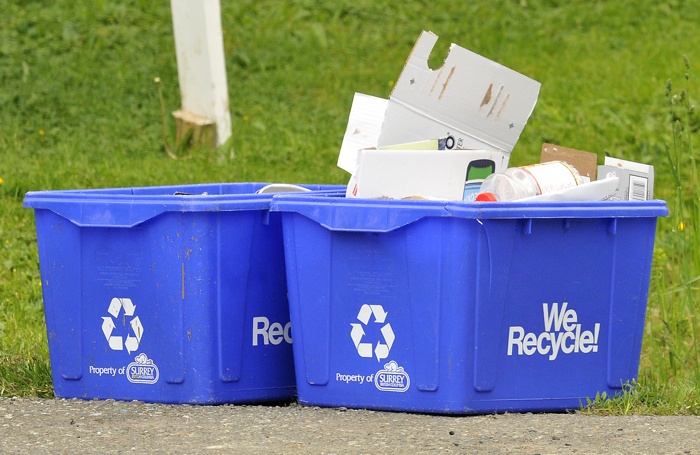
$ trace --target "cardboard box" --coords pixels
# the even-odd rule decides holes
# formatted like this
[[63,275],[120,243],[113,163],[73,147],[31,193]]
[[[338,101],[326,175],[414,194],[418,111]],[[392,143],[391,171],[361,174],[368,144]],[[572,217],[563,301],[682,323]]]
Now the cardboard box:
[[465,189],[474,190],[474,184],[478,187],[483,178],[494,172],[502,172],[506,169],[508,161],[508,153],[502,151],[484,150],[387,150],[365,149],[358,153],[358,164],[348,189],[347,197],[400,199],[415,198],[460,201],[464,199]]
[[455,149],[455,143],[454,138],[450,137],[445,138],[434,139],[410,143],[384,146],[378,148],[382,150],[451,150]]
[[617,201],[621,200],[630,201],[634,200],[641,201],[653,199],[654,175],[654,166],[619,159],[606,156],[604,164],[598,167],[598,179],[609,177],[619,177],[619,185],[616,191],[605,199],[609,200]]

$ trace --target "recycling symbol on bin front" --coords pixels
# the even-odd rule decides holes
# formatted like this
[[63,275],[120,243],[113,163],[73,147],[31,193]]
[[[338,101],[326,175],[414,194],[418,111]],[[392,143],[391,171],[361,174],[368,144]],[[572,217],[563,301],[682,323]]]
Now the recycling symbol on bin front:
[[[110,303],[108,310],[111,317],[103,317],[102,330],[112,350],[123,350],[125,347],[129,354],[138,349],[144,330],[142,325],[138,316],[134,316],[136,306],[133,303],[129,298],[113,298]],[[133,332],[126,335],[126,340],[120,335],[113,335],[113,331],[117,326],[114,321],[116,319],[118,324],[120,320],[125,327],[127,323],[127,318],[131,318],[128,322]],[[123,309],[123,317],[120,316]]]
[[[351,332],[351,336],[358,353],[361,357],[370,358],[373,356],[373,351],[378,361],[387,358],[390,350],[395,340],[395,336],[390,324],[385,322],[387,314],[381,305],[375,305],[363,304],[356,318],[362,323],[351,323],[352,328]],[[380,330],[384,339],[379,341],[373,346],[372,342],[363,341],[365,334],[364,328],[367,327],[373,317],[374,324],[384,324]]]

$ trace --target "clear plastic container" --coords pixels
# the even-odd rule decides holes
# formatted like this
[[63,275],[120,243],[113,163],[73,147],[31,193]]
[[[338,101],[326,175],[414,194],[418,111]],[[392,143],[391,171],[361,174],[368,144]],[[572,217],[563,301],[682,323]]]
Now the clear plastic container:
[[588,182],[588,178],[583,176],[571,165],[563,161],[553,161],[520,167],[509,168],[503,173],[497,173],[489,175],[482,184],[476,200],[480,202],[511,201],[548,193],[556,192]]

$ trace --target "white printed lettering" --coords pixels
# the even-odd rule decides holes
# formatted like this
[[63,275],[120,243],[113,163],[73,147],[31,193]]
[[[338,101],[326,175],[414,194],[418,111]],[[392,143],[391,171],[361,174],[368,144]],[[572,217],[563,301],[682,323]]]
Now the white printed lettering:
[[[550,349],[552,344],[548,333],[544,332],[538,337],[538,341],[537,350],[540,354],[545,355],[549,352]],[[543,342],[545,341],[550,341],[549,345],[545,346],[544,346]]]
[[258,343],[258,337],[262,335],[264,345],[268,345],[269,339],[267,331],[269,324],[268,318],[264,317],[253,317],[253,341],[252,345],[257,347]]
[[284,331],[282,325],[279,323],[274,323],[270,325],[269,333],[269,337],[270,341],[274,346],[280,344],[283,340],[283,335]]
[[284,327],[284,338],[285,340],[288,344],[292,344],[291,323],[292,322],[288,322]]
[[[573,309],[568,309],[564,314],[563,324],[564,330],[568,331],[572,331],[577,322],[577,314]],[[563,303],[566,305],[566,302]]]
[[389,374],[383,373],[379,375],[379,381],[383,383],[390,384],[403,385],[405,379],[404,375],[394,374]]
[[526,355],[532,355],[536,352],[536,348],[537,340],[535,333],[529,333],[525,335],[523,342],[523,350]]
[[584,331],[581,335],[579,339],[579,348],[580,352],[584,353],[588,353],[592,351],[593,345],[593,333],[589,331]]
[[510,326],[509,331],[507,349],[507,356],[524,355],[531,356],[535,354],[546,355],[550,361],[555,361],[560,353],[565,354],[598,352],[598,341],[600,329],[600,323],[595,323],[593,331],[583,330],[582,325],[578,321],[578,314],[574,309],[568,308],[568,302],[563,302],[560,308],[558,302],[551,305],[543,303],[543,319],[544,331],[538,334],[534,332],[526,332],[522,326]]
[[289,344],[292,344],[291,327],[291,322],[287,322],[283,327],[281,323],[277,322],[271,324],[268,318],[263,316],[253,317],[253,333],[252,346],[258,346],[261,340],[260,339],[262,336],[262,344],[266,345],[270,344],[274,345],[278,345],[284,341]]
[[[566,333],[562,333],[558,334],[563,338],[561,350],[563,353],[568,354],[574,351],[575,345],[576,345],[575,340],[575,336],[573,332],[564,332]],[[572,345],[567,345],[565,340],[568,338],[574,341]]]
[[89,373],[91,374],[95,374],[100,376],[107,375],[111,376],[115,376],[117,372],[117,369],[113,367],[99,367],[89,366]]
[[359,382],[359,384],[363,384],[365,377],[363,374],[348,375],[346,374],[336,373],[336,381],[343,382],[347,384],[351,382]]
[[556,337],[554,333],[547,333],[550,339],[552,350],[552,352],[549,357],[549,360],[554,360],[557,356],[560,349],[562,340],[561,336],[557,336]]
[[554,322],[554,330],[557,331],[561,330],[568,302],[564,302],[560,314],[559,309],[557,302],[553,304],[551,314],[549,311],[549,305],[546,303],[543,304],[544,317],[545,331],[550,332],[552,327],[552,323]]
[[[511,356],[513,346],[516,346],[518,349],[517,355],[523,355],[522,341],[524,334],[524,328],[517,326],[511,326],[509,330],[508,355]],[[517,333],[517,338],[515,337]]]

